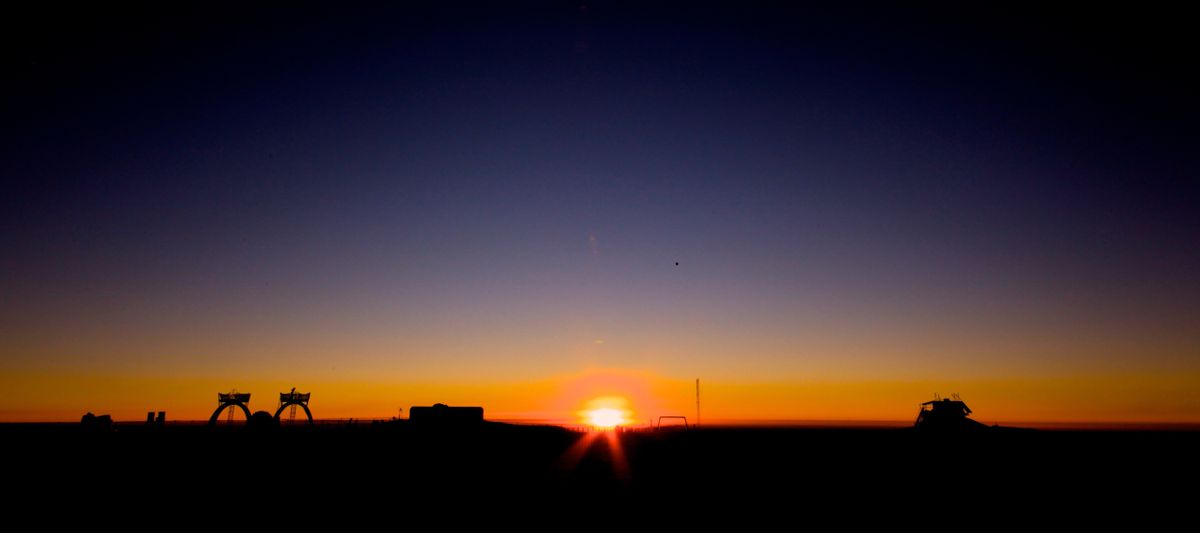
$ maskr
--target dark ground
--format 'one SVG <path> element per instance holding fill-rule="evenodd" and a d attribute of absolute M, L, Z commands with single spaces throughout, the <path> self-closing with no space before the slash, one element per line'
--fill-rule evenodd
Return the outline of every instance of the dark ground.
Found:
<path fill-rule="evenodd" d="M 874 520 L 964 525 L 959 520 L 1050 519 L 1083 516 L 1102 521 L 1111 516 L 1168 517 L 1195 507 L 1200 431 L 1022 431 L 932 435 L 901 429 L 705 428 L 701 430 L 597 434 L 589 448 L 578 444 L 585 435 L 554 428 L 489 423 L 470 431 L 422 430 L 402 424 L 285 428 L 258 433 L 235 427 L 211 431 L 200 425 L 167 425 L 164 429 L 122 424 L 114 432 L 87 432 L 68 424 L 0 424 L 0 438 L 5 443 L 8 487 L 21 487 L 11 504 L 52 500 L 74 507 L 125 514 L 154 509 L 255 515 L 310 505 L 353 513 L 432 512 L 426 502 L 440 502 L 436 509 L 506 508 L 532 514 L 592 507 L 598 513 L 649 513 L 667 516 L 739 513 Z M 613 458 L 609 436 L 618 441 L 628 466 Z"/>

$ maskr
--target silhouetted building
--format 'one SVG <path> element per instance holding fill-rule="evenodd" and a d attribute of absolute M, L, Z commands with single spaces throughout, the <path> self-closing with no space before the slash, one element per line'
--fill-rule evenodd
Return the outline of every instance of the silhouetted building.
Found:
<path fill-rule="evenodd" d="M 970 408 L 956 396 L 955 399 L 938 399 L 922 403 L 921 408 L 915 423 L 915 428 L 927 430 L 959 430 L 986 429 L 987 426 L 967 417 L 972 413 Z"/>
<path fill-rule="evenodd" d="M 278 427 L 278 421 L 272 413 L 260 410 L 252 414 L 247 421 L 247 427 L 253 431 L 262 431 L 271 430 Z"/>
<path fill-rule="evenodd" d="M 103 415 L 97 416 L 89 412 L 82 417 L 80 426 L 85 430 L 92 431 L 103 432 L 112 430 L 113 426 L 113 421 L 110 415 Z"/>
<path fill-rule="evenodd" d="M 483 420 L 483 407 L 452 407 L 439 403 L 429 407 L 419 406 L 412 406 L 409 411 L 409 418 L 412 423 L 419 425 L 430 425 L 456 427 L 469 427 L 481 424 Z"/>
<path fill-rule="evenodd" d="M 161 427 L 165 426 L 165 411 L 161 411 L 157 412 L 157 418 L 154 411 L 147 412 L 146 422 L 146 426 L 151 427 Z"/>

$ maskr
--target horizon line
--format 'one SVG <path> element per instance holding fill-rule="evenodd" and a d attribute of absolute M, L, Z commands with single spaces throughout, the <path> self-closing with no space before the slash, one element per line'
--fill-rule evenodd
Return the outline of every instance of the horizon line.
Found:
<path fill-rule="evenodd" d="M 886 419 L 714 419 L 702 421 L 701 428 L 752 428 L 875 429 L 912 427 L 912 420 Z M 1009 420 L 989 422 L 985 425 L 1053 430 L 1181 430 L 1200 431 L 1200 422 L 1136 421 L 1030 421 Z M 484 421 L 515 425 L 577 428 L 590 426 L 582 421 L 561 419 L 508 418 L 497 418 Z M 410 419 L 393 417 L 344 417 L 340 418 L 314 418 L 316 425 L 327 425 L 354 421 L 367 423 L 386 422 Z M 2 420 L 0 426 L 31 425 L 74 425 L 80 422 L 72 420 Z M 210 423 L 208 419 L 179 419 L 166 421 L 167 424 L 184 425 L 202 425 Z M 145 419 L 120 419 L 112 422 L 125 425 L 145 425 Z M 639 423 L 619 426 L 632 429 L 647 429 L 651 424 Z"/>

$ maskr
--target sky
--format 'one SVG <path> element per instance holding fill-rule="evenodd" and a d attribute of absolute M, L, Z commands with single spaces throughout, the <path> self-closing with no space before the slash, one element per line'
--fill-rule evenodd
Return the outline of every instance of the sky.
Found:
<path fill-rule="evenodd" d="M 1200 181 L 1195 129 L 1194 34 L 1170 7 L 1146 12 L 1049 10 L 1043 6 L 775 6 L 750 2 L 412 3 L 390 6 L 353 3 L 78 7 L 6 16 L 0 244 L 0 420 L 75 420 L 88 410 L 134 420 L 164 409 L 170 419 L 207 419 L 218 391 L 252 392 L 251 408 L 274 410 L 276 391 L 311 391 L 317 418 L 397 417 L 414 404 L 484 405 L 488 418 L 569 421 L 594 398 L 623 398 L 634 420 L 695 412 L 694 379 L 700 379 L 706 420 L 911 420 L 933 394 L 959 393 L 984 422 L 1200 422 Z"/>

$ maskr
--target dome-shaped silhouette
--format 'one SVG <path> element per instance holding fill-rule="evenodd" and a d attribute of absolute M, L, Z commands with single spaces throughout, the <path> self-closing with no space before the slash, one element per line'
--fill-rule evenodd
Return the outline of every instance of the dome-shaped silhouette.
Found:
<path fill-rule="evenodd" d="M 272 429 L 278 426 L 278 421 L 272 413 L 260 410 L 253 413 L 248 420 L 247 425 L 251 430 L 267 430 Z"/>

